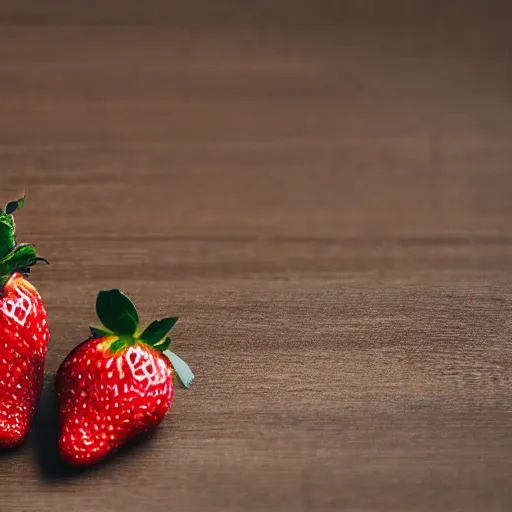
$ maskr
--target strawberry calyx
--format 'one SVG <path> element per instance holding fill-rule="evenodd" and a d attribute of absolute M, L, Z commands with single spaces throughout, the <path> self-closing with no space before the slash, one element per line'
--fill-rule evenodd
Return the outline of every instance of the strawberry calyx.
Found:
<path fill-rule="evenodd" d="M 46 259 L 37 256 L 36 249 L 32 245 L 24 243 L 20 244 L 16 244 L 14 215 L 15 211 L 21 209 L 26 198 L 23 198 L 10 202 L 6 205 L 5 210 L 0 209 L 0 287 L 3 287 L 13 273 L 18 272 L 28 277 L 31 267 L 41 260 L 48 264 Z"/>
<path fill-rule="evenodd" d="M 177 322 L 179 317 L 170 317 L 154 321 L 143 330 L 139 329 L 139 317 L 133 302 L 123 293 L 117 289 L 98 292 L 96 303 L 96 312 L 101 323 L 101 327 L 90 327 L 91 333 L 94 338 L 109 337 L 109 349 L 111 353 L 116 353 L 129 346 L 141 344 L 146 345 L 163 353 L 169 360 L 179 381 L 184 387 L 189 388 L 194 379 L 194 375 L 189 366 L 180 358 L 170 350 L 171 339 L 168 333 Z"/>

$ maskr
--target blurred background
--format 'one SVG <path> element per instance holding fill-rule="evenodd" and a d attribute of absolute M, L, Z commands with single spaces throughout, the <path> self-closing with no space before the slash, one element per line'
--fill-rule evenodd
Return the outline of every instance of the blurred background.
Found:
<path fill-rule="evenodd" d="M 182 316 L 176 335 L 179 351 L 199 375 L 195 390 L 177 395 L 172 417 L 148 444 L 115 460 L 111 465 L 73 479 L 31 456 L 30 446 L 6 459 L 0 482 L 9 486 L 5 510 L 134 511 L 150 505 L 153 512 L 189 510 L 320 511 L 510 510 L 510 417 L 512 205 L 512 6 L 507 1 L 367 0 L 231 0 L 175 2 L 161 0 L 49 1 L 0 1 L 0 182 L 4 202 L 27 190 L 27 203 L 16 219 L 21 241 L 32 241 L 53 264 L 33 272 L 54 324 L 47 368 L 49 378 L 72 346 L 86 337 L 98 288 L 122 287 L 151 319 L 165 313 Z"/>

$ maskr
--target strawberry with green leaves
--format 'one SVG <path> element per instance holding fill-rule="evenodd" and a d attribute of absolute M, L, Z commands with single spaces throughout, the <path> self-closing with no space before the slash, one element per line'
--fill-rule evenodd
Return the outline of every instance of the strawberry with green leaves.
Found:
<path fill-rule="evenodd" d="M 15 232 L 14 212 L 23 206 L 24 198 L 7 204 L 4 210 L 0 209 L 0 447 L 5 448 L 15 447 L 21 444 L 28 434 L 38 403 L 43 385 L 45 356 L 50 337 L 47 314 L 38 291 L 27 280 L 31 267 L 39 261 L 47 261 L 37 256 L 35 248 L 28 244 L 16 244 Z"/>
<path fill-rule="evenodd" d="M 77 346 L 65 359 L 57 372 L 56 391 L 59 402 L 60 431 L 59 438 L 59 449 L 64 461 L 74 465 L 92 465 L 129 440 L 159 424 L 170 407 L 174 390 L 174 377 L 188 389 L 195 377 L 186 363 L 169 350 L 171 338 L 167 335 L 179 318 L 172 317 L 153 322 L 144 330 L 139 330 L 139 318 L 135 307 L 128 297 L 118 290 L 100 291 L 96 303 L 96 310 L 102 326 L 98 328 L 91 327 L 92 336 Z"/>

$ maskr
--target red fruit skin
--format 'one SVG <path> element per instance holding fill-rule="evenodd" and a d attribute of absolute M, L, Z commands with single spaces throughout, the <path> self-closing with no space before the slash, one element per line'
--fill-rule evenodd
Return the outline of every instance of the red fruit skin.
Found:
<path fill-rule="evenodd" d="M 59 437 L 59 450 L 63 459 L 71 465 L 81 466 L 94 464 L 130 439 L 153 428 L 162 421 L 171 404 L 174 390 L 172 365 L 163 354 L 146 345 L 140 344 L 129 346 L 113 354 L 109 347 L 114 338 L 105 337 L 95 339 L 91 338 L 76 347 L 62 363 L 57 373 L 56 390 L 59 403 L 60 432 Z"/>
<path fill-rule="evenodd" d="M 44 379 L 44 362 L 50 337 L 47 314 L 40 296 L 36 289 L 19 273 L 15 273 L 9 278 L 0 295 L 0 447 L 12 448 L 21 444 L 27 436 L 41 395 Z"/>

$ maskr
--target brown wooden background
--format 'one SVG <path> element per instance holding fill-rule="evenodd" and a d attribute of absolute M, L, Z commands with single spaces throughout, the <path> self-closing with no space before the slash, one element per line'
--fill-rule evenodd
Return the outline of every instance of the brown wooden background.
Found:
<path fill-rule="evenodd" d="M 33 435 L 21 450 L 0 455 L 0 510 L 25 512 L 336 511 L 509 511 L 512 505 L 512 389 L 510 375 L 512 359 L 512 14 L 507 2 L 363 0 L 178 2 L 171 1 L 0 1 L 0 176 L 3 202 L 27 189 L 27 206 L 18 216 L 19 240 L 32 241 L 53 264 L 37 269 L 33 278 L 48 306 L 53 336 L 47 362 L 48 388 Z M 199 378 L 192 392 L 178 391 L 171 415 L 153 436 L 91 471 L 68 471 L 56 458 L 51 376 L 66 353 L 87 335 L 98 289 L 120 286 L 133 297 L 148 321 L 168 313 L 182 316 L 175 337 L 176 350 L 191 363 Z"/>

